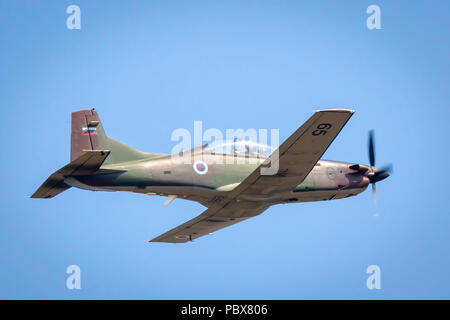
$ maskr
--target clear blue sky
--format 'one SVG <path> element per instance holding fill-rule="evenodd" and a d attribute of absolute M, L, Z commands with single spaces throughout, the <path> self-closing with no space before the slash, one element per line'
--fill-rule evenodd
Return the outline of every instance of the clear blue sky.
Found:
<path fill-rule="evenodd" d="M 450 6 L 448 1 L 247 1 L 1 1 L 0 6 L 0 38 L 1 156 L 2 162 L 0 232 L 0 298 L 85 299 L 97 298 L 202 299 L 254 298 L 281 299 L 325 298 L 349 299 L 450 298 L 450 219 L 447 164 L 449 157 L 449 54 Z M 175 144 L 169 138 L 175 128 L 193 129 L 193 120 L 202 120 L 205 128 L 278 128 L 283 141 L 318 108 L 353 107 L 356 113 L 323 158 L 367 164 L 367 130 L 376 130 L 377 165 L 394 163 L 394 175 L 377 185 L 380 217 L 374 217 L 370 189 L 357 197 L 336 201 L 274 206 L 260 216 L 183 246 L 145 242 L 204 211 L 200 204 L 179 200 L 164 208 L 164 198 L 130 194 L 81 191 L 73 188 L 51 200 L 26 199 L 51 173 L 69 162 L 70 138 L 70 112 L 95 106 L 108 135 L 144 151 L 169 153 Z M 82 290 L 66 290 L 66 267 L 73 264 L 81 266 Z M 66 9 L 71 3 L 81 6 L 82 30 L 66 29 Z M 366 289 L 366 267 L 373 264 L 381 266 L 381 291 Z M 372 4 L 380 5 L 382 30 L 366 29 L 366 8 Z"/>

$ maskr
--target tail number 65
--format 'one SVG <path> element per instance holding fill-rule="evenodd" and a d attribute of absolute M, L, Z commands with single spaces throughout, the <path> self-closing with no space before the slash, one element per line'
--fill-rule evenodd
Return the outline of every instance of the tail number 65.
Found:
<path fill-rule="evenodd" d="M 317 129 L 312 132 L 312 135 L 316 136 L 321 135 L 326 135 L 328 129 L 332 128 L 332 125 L 328 123 L 322 123 L 317 126 Z"/>

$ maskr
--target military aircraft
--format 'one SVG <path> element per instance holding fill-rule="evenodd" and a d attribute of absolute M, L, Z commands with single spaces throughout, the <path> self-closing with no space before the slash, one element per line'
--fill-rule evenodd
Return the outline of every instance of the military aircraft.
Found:
<path fill-rule="evenodd" d="M 362 192 L 372 183 L 375 202 L 375 183 L 389 177 L 390 168 L 376 169 L 373 132 L 369 136 L 369 151 L 370 165 L 324 160 L 320 158 L 353 114 L 354 110 L 340 109 L 318 110 L 298 129 L 273 152 L 270 147 L 245 140 L 236 140 L 218 145 L 208 143 L 180 153 L 186 161 L 173 161 L 173 155 L 141 152 L 111 138 L 106 135 L 96 110 L 92 109 L 72 112 L 71 151 L 71 162 L 51 175 L 30 198 L 51 198 L 72 187 L 95 191 L 121 191 L 163 196 L 167 196 L 166 206 L 176 198 L 196 201 L 208 208 L 195 218 L 155 238 L 149 242 L 184 243 L 258 215 L 275 204 L 339 199 L 357 195 Z M 270 172 L 270 168 L 276 168 L 269 175 L 264 169 Z"/>

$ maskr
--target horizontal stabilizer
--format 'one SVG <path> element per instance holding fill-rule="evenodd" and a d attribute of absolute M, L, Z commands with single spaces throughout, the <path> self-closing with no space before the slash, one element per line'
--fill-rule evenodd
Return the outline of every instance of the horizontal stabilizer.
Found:
<path fill-rule="evenodd" d="M 47 179 L 31 197 L 32 198 L 51 198 L 72 187 L 64 182 L 64 179 L 68 176 L 86 175 L 96 173 L 107 157 L 110 153 L 110 151 L 104 150 L 89 150 L 76 159 L 54 173 Z"/>

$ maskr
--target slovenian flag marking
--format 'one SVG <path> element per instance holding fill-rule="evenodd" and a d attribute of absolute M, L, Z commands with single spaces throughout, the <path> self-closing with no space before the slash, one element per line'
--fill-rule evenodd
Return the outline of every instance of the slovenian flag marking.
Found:
<path fill-rule="evenodd" d="M 97 135 L 97 127 L 91 127 L 87 126 L 89 127 L 83 127 L 82 129 L 83 135 Z"/>

